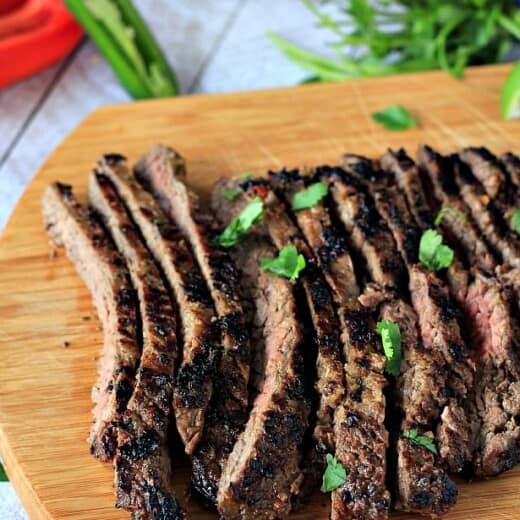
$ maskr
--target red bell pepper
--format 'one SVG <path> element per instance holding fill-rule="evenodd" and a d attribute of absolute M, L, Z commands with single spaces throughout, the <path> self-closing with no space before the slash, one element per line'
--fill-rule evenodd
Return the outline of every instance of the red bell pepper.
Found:
<path fill-rule="evenodd" d="M 0 88 L 34 73 L 50 65 L 69 53 L 77 44 L 83 33 L 81 28 L 66 9 L 61 0 L 9 0 L 0 12 Z"/>

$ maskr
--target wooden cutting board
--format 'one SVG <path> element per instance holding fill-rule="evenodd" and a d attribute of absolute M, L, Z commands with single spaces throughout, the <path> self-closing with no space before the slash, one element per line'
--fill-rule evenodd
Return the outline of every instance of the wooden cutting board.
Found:
<path fill-rule="evenodd" d="M 308 85 L 297 88 L 224 95 L 198 96 L 111 106 L 95 112 L 65 139 L 37 174 L 18 205 L 0 241 L 0 451 L 13 484 L 32 519 L 111 520 L 129 518 L 126 513 L 113 509 L 112 469 L 91 459 L 86 441 L 91 416 L 90 389 L 96 377 L 96 362 L 103 338 L 87 290 L 62 252 L 52 258 L 40 216 L 40 195 L 47 184 L 57 179 L 74 184 L 80 197 L 85 195 L 87 175 L 95 159 L 103 152 L 121 152 L 134 161 L 155 142 L 174 146 L 188 159 L 190 185 L 205 194 L 217 176 L 251 172 L 257 175 L 282 166 L 311 165 L 334 162 L 346 150 L 371 155 L 381 155 L 387 147 L 406 146 L 412 153 L 422 141 L 446 152 L 468 145 L 486 145 L 496 152 L 511 150 L 519 153 L 520 121 L 502 122 L 498 114 L 499 89 L 510 67 L 494 66 L 470 70 L 462 83 L 438 72 L 326 85 Z M 520 467 L 492 481 L 461 485 L 459 502 L 449 519 L 511 519 L 520 517 Z M 396 102 L 405 105 L 420 121 L 420 128 L 395 134 L 378 127 L 369 114 Z M 318 494 L 311 504 L 294 518 L 328 518 L 328 496 Z M 174 474 L 180 497 L 186 490 L 189 477 L 185 458 L 180 453 Z M 214 518 L 191 501 L 187 504 L 193 518 Z"/>

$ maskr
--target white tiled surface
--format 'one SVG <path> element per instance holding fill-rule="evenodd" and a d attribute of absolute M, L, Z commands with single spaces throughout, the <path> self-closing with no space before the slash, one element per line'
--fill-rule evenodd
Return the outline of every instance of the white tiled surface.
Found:
<path fill-rule="evenodd" d="M 323 33 L 314 29 L 314 20 L 298 0 L 134 0 L 151 26 L 177 73 L 182 92 L 223 92 L 297 84 L 309 74 L 289 62 L 267 38 L 265 33 L 273 31 L 309 49 L 327 53 L 322 42 Z M 116 81 L 112 73 L 90 42 L 84 41 L 69 58 L 36 76 L 0 91 L 0 233 L 28 182 L 48 155 L 65 136 L 71 130 L 92 110 L 105 104 L 127 101 L 128 97 Z M 23 520 L 27 518 L 10 484 L 0 482 L 0 520 Z"/>

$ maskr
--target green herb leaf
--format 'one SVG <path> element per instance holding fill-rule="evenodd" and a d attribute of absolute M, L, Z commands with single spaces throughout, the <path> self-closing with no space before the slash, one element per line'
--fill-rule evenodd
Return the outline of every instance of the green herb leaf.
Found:
<path fill-rule="evenodd" d="M 263 203 L 261 199 L 257 197 L 246 206 L 242 211 L 228 226 L 218 238 L 217 243 L 223 247 L 228 248 L 236 244 L 243 239 L 252 226 L 259 222 L 263 213 Z"/>
<path fill-rule="evenodd" d="M 439 212 L 436 217 L 434 224 L 436 227 L 440 225 L 444 218 L 447 217 L 449 221 L 454 221 L 459 219 L 462 221 L 466 221 L 467 219 L 465 214 L 460 210 L 456 208 L 450 207 L 443 207 Z"/>
<path fill-rule="evenodd" d="M 253 176 L 252 174 L 248 172 L 245 172 L 240 176 L 241 180 L 246 181 L 251 180 Z"/>
<path fill-rule="evenodd" d="M 318 182 L 311 185 L 304 190 L 295 194 L 292 200 L 292 210 L 297 211 L 313 207 L 319 202 L 327 195 L 328 189 L 327 185 L 322 182 Z"/>
<path fill-rule="evenodd" d="M 236 199 L 242 192 L 242 190 L 240 189 L 231 189 L 225 188 L 222 192 L 223 197 L 228 201 L 232 201 Z"/>
<path fill-rule="evenodd" d="M 402 131 L 417 126 L 417 121 L 402 105 L 392 105 L 381 111 L 373 113 L 372 116 L 373 120 L 379 123 L 387 129 L 393 131 Z"/>
<path fill-rule="evenodd" d="M 323 475 L 321 490 L 324 493 L 330 492 L 341 486 L 346 482 L 347 472 L 341 463 L 331 454 L 326 455 L 327 466 Z"/>
<path fill-rule="evenodd" d="M 423 447 L 430 451 L 436 455 L 438 454 L 437 448 L 433 440 L 429 436 L 420 435 L 418 429 L 411 429 L 408 431 L 404 432 L 402 436 L 410 441 L 415 444 Z"/>
<path fill-rule="evenodd" d="M 454 257 L 454 253 L 452 249 L 442 243 L 442 236 L 436 230 L 428 229 L 422 235 L 419 246 L 419 259 L 422 264 L 432 271 L 437 271 L 444 268 L 448 268 L 452 264 Z"/>
<path fill-rule="evenodd" d="M 278 276 L 287 278 L 292 281 L 296 280 L 298 277 L 300 272 L 305 268 L 306 264 L 304 256 L 300 254 L 295 246 L 291 245 L 283 248 L 277 257 L 272 259 L 268 258 L 262 260 L 260 266 L 261 269 L 270 271 Z"/>
<path fill-rule="evenodd" d="M 5 471 L 1 463 L 0 464 L 0 482 L 6 482 L 9 480 Z"/>
<path fill-rule="evenodd" d="M 402 356 L 401 337 L 399 326 L 391 321 L 387 320 L 384 320 L 377 323 L 376 328 L 377 333 L 381 336 L 384 351 L 386 358 L 386 364 L 385 368 L 386 372 L 397 377 L 400 373 L 400 368 Z"/>
<path fill-rule="evenodd" d="M 514 208 L 512 214 L 511 221 L 516 233 L 520 235 L 520 208 Z"/>

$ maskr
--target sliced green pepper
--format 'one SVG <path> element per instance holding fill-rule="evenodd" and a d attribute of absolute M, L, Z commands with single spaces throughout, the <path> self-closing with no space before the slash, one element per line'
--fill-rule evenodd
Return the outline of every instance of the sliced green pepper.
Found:
<path fill-rule="evenodd" d="M 136 99 L 173 96 L 179 93 L 175 76 L 161 50 L 140 15 L 129 0 L 65 0 L 66 5 L 96 44 L 100 52 L 104 55 L 122 84 L 129 94 Z"/>

